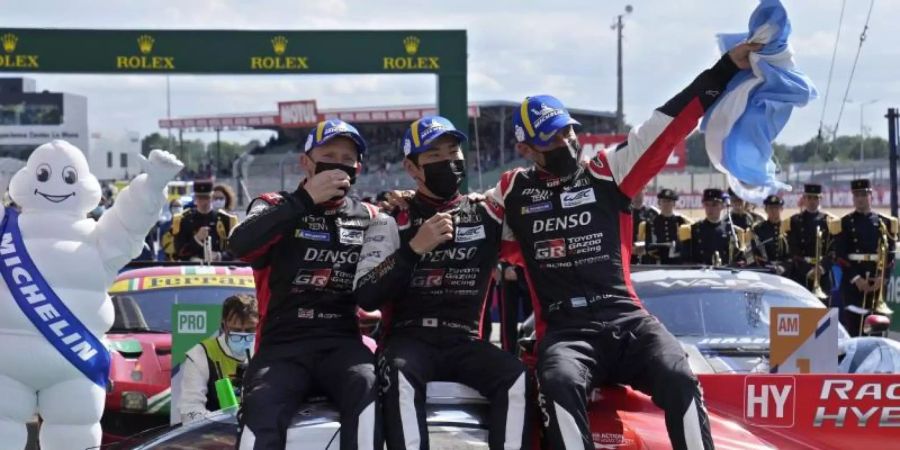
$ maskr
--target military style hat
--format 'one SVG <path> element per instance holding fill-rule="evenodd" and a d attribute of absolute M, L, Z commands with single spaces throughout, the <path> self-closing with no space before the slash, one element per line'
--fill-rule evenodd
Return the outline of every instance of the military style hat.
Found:
<path fill-rule="evenodd" d="M 205 196 L 210 196 L 213 189 L 213 184 L 212 180 L 194 180 L 193 187 L 194 195 Z"/>
<path fill-rule="evenodd" d="M 851 191 L 872 191 L 870 179 L 857 179 L 851 181 Z"/>
<path fill-rule="evenodd" d="M 822 185 L 818 184 L 804 184 L 804 195 L 811 195 L 822 196 Z"/>
<path fill-rule="evenodd" d="M 661 200 L 668 200 L 677 201 L 679 197 L 677 193 L 674 190 L 666 188 L 661 190 L 657 195 L 657 198 Z"/>
<path fill-rule="evenodd" d="M 763 204 L 766 206 L 784 206 L 784 200 L 776 195 L 769 195 L 764 199 Z"/>
<path fill-rule="evenodd" d="M 714 188 L 704 189 L 702 199 L 704 202 L 709 201 L 723 201 L 724 196 L 724 192 L 720 189 Z"/>

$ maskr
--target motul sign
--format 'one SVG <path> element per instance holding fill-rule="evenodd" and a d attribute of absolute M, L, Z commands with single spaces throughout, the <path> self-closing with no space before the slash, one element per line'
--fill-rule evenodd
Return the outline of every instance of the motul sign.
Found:
<path fill-rule="evenodd" d="M 317 123 L 318 119 L 316 105 L 315 101 L 293 101 L 291 102 L 279 102 L 279 122 L 282 127 L 308 127 Z"/>

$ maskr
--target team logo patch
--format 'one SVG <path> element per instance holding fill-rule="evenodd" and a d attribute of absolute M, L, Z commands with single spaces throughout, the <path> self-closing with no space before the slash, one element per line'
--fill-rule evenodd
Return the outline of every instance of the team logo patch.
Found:
<path fill-rule="evenodd" d="M 486 238 L 484 226 L 482 224 L 474 227 L 457 227 L 455 234 L 455 242 L 462 243 L 478 240 L 482 240 Z"/>
<path fill-rule="evenodd" d="M 339 231 L 339 240 L 341 244 L 352 245 L 362 245 L 364 240 L 364 232 L 361 230 L 349 229 L 341 228 Z"/>
<path fill-rule="evenodd" d="M 332 269 L 300 269 L 298 272 L 293 282 L 293 285 L 302 286 L 325 287 L 331 279 Z"/>
<path fill-rule="evenodd" d="M 594 192 L 592 188 L 590 188 L 572 192 L 564 192 L 560 194 L 561 202 L 563 208 L 571 208 L 590 203 L 595 203 L 596 201 Z"/>
<path fill-rule="evenodd" d="M 445 273 L 445 269 L 425 269 L 423 270 L 417 270 L 414 275 L 410 283 L 410 287 L 425 288 L 439 287 L 443 284 L 443 280 Z"/>
<path fill-rule="evenodd" d="M 566 246 L 564 238 L 558 238 L 535 242 L 535 260 L 542 260 L 564 258 L 566 255 Z"/>
<path fill-rule="evenodd" d="M 327 242 L 331 240 L 331 235 L 326 232 L 319 232 L 301 229 L 297 230 L 295 236 L 304 239 L 322 242 Z"/>
<path fill-rule="evenodd" d="M 522 207 L 522 214 L 525 215 L 543 212 L 550 211 L 553 207 L 551 201 L 547 201 L 539 203 Z"/>

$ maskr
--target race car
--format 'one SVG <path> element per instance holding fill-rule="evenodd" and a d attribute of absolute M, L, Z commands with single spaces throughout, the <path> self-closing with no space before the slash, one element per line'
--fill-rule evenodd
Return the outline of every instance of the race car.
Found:
<path fill-rule="evenodd" d="M 642 268 L 632 274 L 632 283 L 645 308 L 662 322 L 687 350 L 695 373 L 769 373 L 769 354 L 770 308 L 775 307 L 825 308 L 821 301 L 806 289 L 790 279 L 763 271 L 728 269 Z M 840 371 L 844 373 L 900 373 L 900 346 L 897 342 L 878 337 L 851 338 L 843 326 L 839 326 L 839 339 Z M 882 316 L 872 316 L 872 320 L 866 323 L 868 335 L 881 335 L 889 326 Z"/>
<path fill-rule="evenodd" d="M 114 324 L 106 335 L 111 351 L 110 381 L 107 391 L 106 407 L 101 422 L 106 444 L 151 428 L 168 425 L 170 421 L 172 324 L 171 319 L 171 307 L 176 303 L 221 305 L 226 297 L 236 294 L 255 294 L 251 269 L 245 267 L 174 265 L 172 266 L 139 268 L 122 272 L 109 291 L 115 311 Z"/>
<path fill-rule="evenodd" d="M 717 449 L 842 449 L 867 448 L 897 438 L 900 417 L 895 402 L 900 399 L 900 381 L 891 369 L 898 360 L 893 343 L 879 338 L 848 338 L 844 330 L 840 334 L 845 356 L 841 363 L 843 372 L 890 372 L 890 375 L 823 374 L 782 376 L 768 374 L 768 313 L 772 306 L 824 307 L 816 298 L 792 281 L 768 273 L 727 269 L 651 269 L 632 274 L 632 280 L 646 307 L 679 337 L 687 349 L 702 386 Z M 623 385 L 607 385 L 591 391 L 589 412 L 595 449 L 670 449 L 663 414 L 646 395 Z M 487 449 L 487 403 L 478 393 L 460 384 L 438 382 L 428 384 L 428 423 L 432 449 Z M 200 422 L 136 439 L 130 443 L 139 449 L 174 449 L 178 448 L 231 449 L 236 441 L 236 422 L 233 411 L 221 411 Z M 326 449 L 339 447 L 339 425 L 336 411 L 326 403 L 311 402 L 299 410 L 288 433 L 288 449 Z M 523 338 L 524 360 L 533 364 L 533 340 Z M 540 442 L 540 423 L 533 424 L 535 448 L 547 448 Z"/>

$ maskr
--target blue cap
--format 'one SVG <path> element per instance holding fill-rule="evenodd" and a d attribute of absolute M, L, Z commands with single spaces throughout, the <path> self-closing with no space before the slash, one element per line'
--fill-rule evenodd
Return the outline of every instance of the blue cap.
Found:
<path fill-rule="evenodd" d="M 561 101 L 551 95 L 539 95 L 526 98 L 521 104 L 518 112 L 513 114 L 513 123 L 517 142 L 527 142 L 543 146 L 549 144 L 556 132 L 569 125 L 582 125 L 572 118 Z"/>
<path fill-rule="evenodd" d="M 330 119 L 318 123 L 316 126 L 309 134 L 304 147 L 304 151 L 307 152 L 324 144 L 333 138 L 339 136 L 347 137 L 355 143 L 360 156 L 366 152 L 367 146 L 365 141 L 356 128 L 349 124 L 339 119 Z"/>
<path fill-rule="evenodd" d="M 457 138 L 462 143 L 467 142 L 467 136 L 462 132 L 456 129 L 454 125 L 446 118 L 438 116 L 426 116 L 412 123 L 405 133 L 403 140 L 403 148 L 404 156 L 419 154 L 429 149 L 432 143 L 441 136 L 447 134 Z"/>

